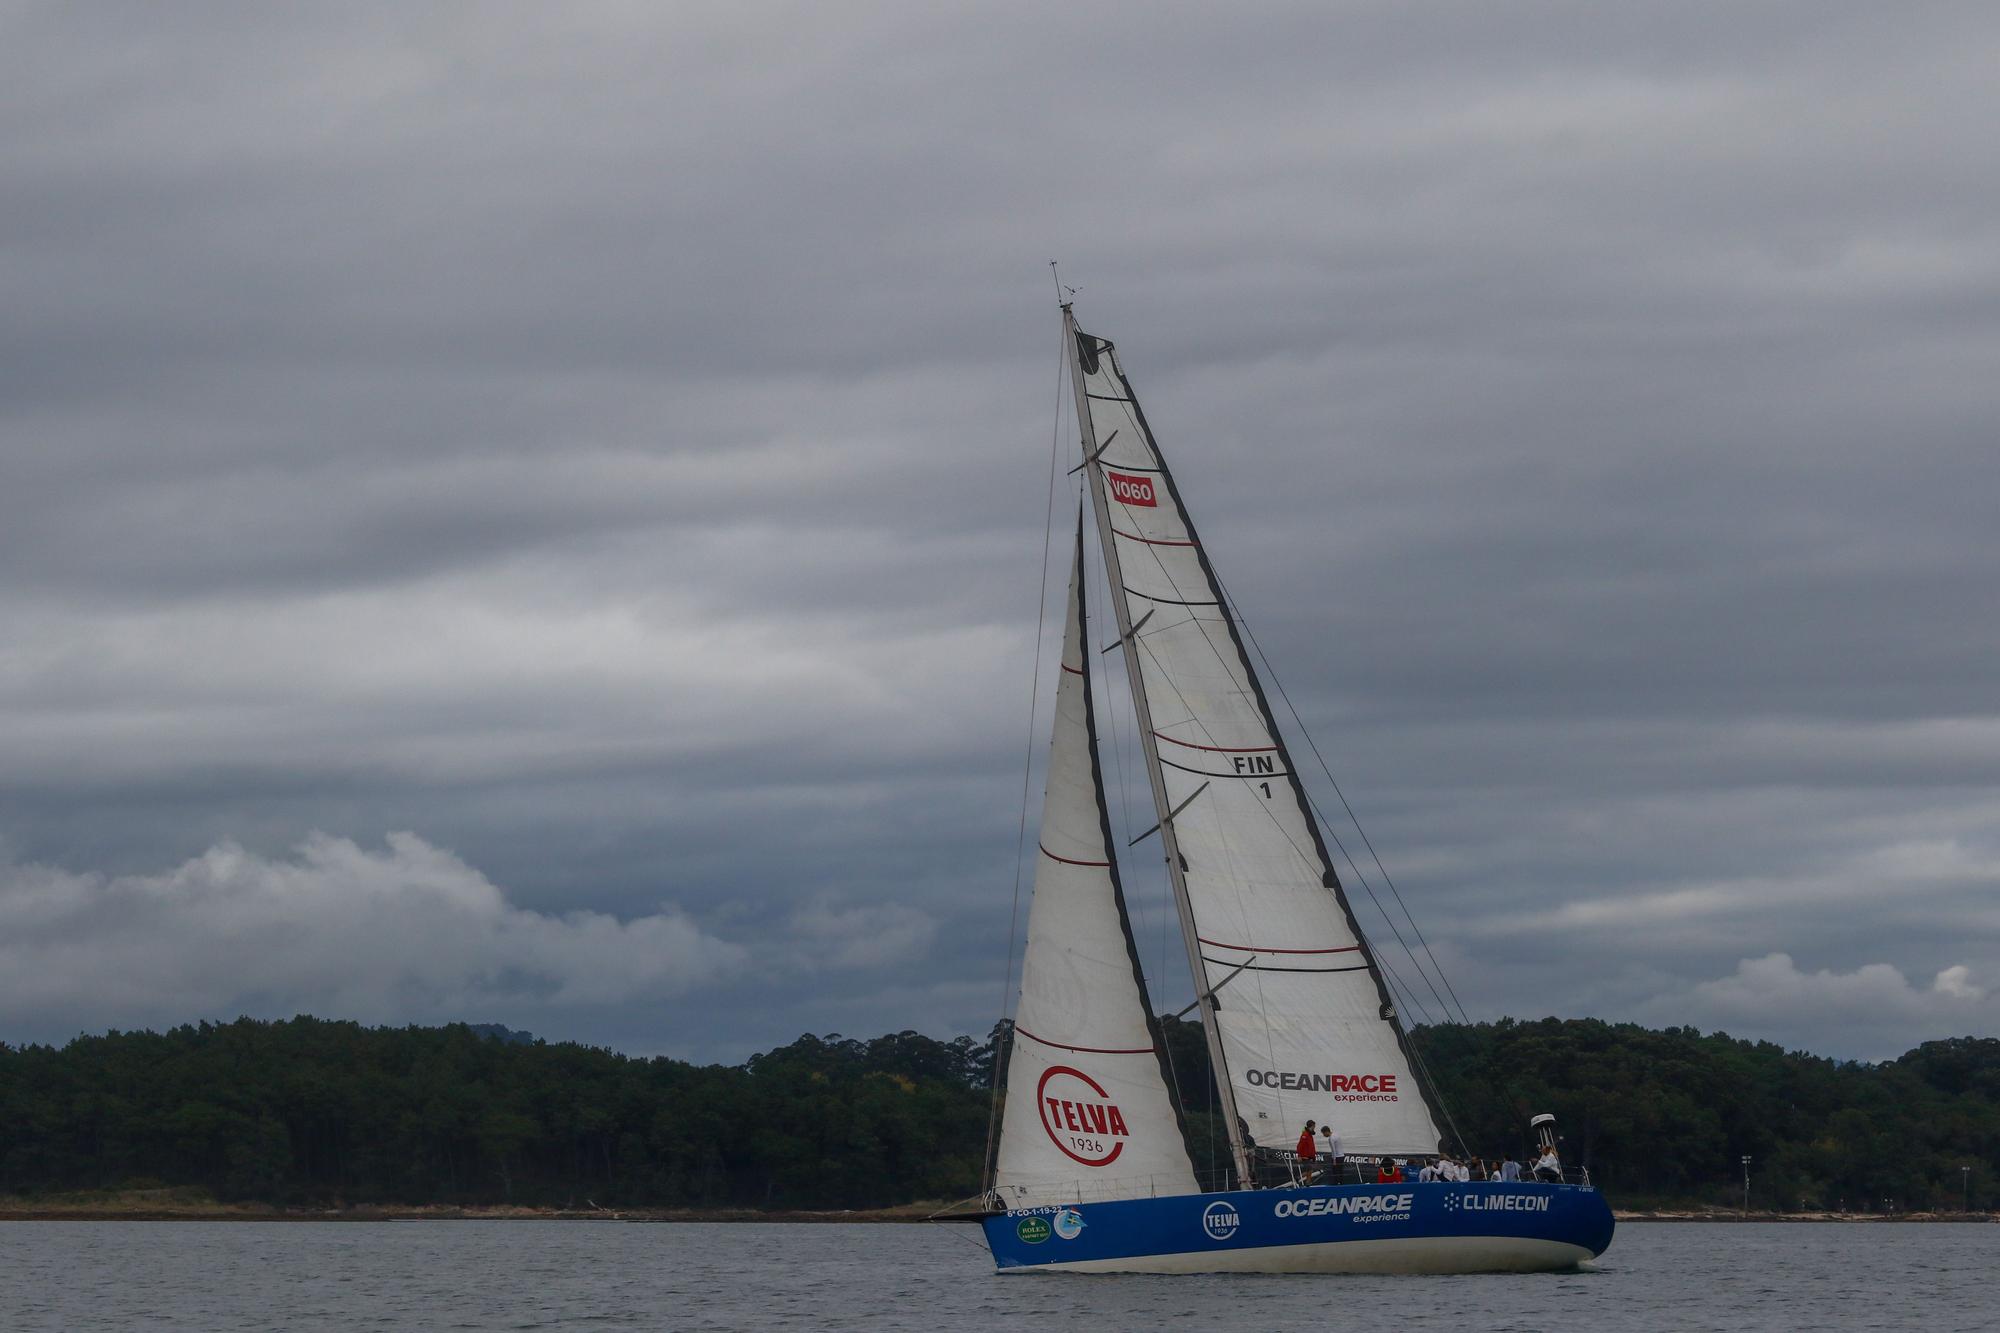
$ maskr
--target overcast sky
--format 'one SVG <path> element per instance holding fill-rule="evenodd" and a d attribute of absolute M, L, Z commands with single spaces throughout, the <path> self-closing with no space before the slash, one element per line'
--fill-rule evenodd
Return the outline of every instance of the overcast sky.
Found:
<path fill-rule="evenodd" d="M 1050 258 L 1060 258 L 1085 326 L 1117 342 L 1211 552 L 1473 1016 L 1587 1015 L 1723 1029 L 1847 1057 L 1886 1058 L 1926 1038 L 1995 1031 L 2000 997 L 2000 13 L 1991 4 L 1077 6 L 8 4 L 0 21 L 0 1040 L 298 1011 L 384 1022 L 487 1020 L 637 1052 L 732 1060 L 806 1032 L 984 1032 L 1000 1006 L 1059 367 Z M 1162 1005 L 1189 992 L 1152 873 L 1129 884 Z"/>

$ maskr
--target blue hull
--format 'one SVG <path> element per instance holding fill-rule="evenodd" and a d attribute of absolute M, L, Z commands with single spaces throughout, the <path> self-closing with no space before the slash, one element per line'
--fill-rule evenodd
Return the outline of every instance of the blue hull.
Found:
<path fill-rule="evenodd" d="M 1601 1194 L 1590 1187 L 1523 1182 L 1341 1186 L 1241 1191 L 1023 1209 L 989 1217 L 981 1223 L 1000 1271 L 1203 1272 L 1389 1272 L 1438 1273 L 1542 1271 L 1571 1267 L 1606 1250 L 1612 1238 L 1614 1219 Z"/>

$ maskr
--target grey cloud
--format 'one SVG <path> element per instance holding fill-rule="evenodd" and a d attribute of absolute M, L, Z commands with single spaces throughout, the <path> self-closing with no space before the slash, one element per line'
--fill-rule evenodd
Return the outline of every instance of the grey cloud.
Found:
<path fill-rule="evenodd" d="M 1846 1029 L 1848 1047 L 1869 1058 L 1888 1059 L 1904 1052 L 1912 1029 L 1948 1035 L 1990 1031 L 2000 1011 L 1966 965 L 1958 963 L 1940 970 L 1927 986 L 1914 985 L 1900 970 L 1886 963 L 1869 963 L 1846 973 L 1825 969 L 1804 973 L 1787 953 L 1740 960 L 1733 975 L 1697 983 L 1691 994 L 1663 996 L 1650 1007 L 1663 1023 L 1671 1010 L 1683 1015 L 1678 1021 L 1736 1030 L 1749 1029 L 1794 1046 L 1836 1023 Z"/>
<path fill-rule="evenodd" d="M 231 839 L 269 868 L 316 828 L 364 845 L 405 828 L 506 888 L 507 910 L 646 922 L 670 899 L 695 931 L 748 952 L 704 992 L 707 1028 L 642 999 L 570 1004 L 561 1034 L 730 1057 L 812 1026 L 984 1030 L 999 988 L 1057 346 L 1044 261 L 1060 255 L 1088 326 L 1118 340 L 1215 559 L 1476 1012 L 1724 1013 L 1705 984 L 1775 953 L 1806 979 L 1883 965 L 1919 979 L 2000 956 L 1991 912 L 2000 537 L 1989 516 L 2000 306 L 1989 7 L 1695 4 L 1639 10 L 1463 5 L 1178 7 L 1132 17 L 1059 5 L 973 12 L 861 6 L 494 9 L 21 8 L 1 62 L 0 326 L 0 839 L 16 862 L 91 885 L 149 881 Z M 1939 1001 L 1894 1010 L 1910 1041 L 1948 1018 Z M 1919 848 L 1954 848 L 1957 879 L 1894 859 Z M 136 1021 L 50 1001 L 49 1023 Z M 786 962 L 812 949 L 853 964 L 802 974 Z M 1155 990 L 1186 989 L 1169 950 Z M 1845 1040 L 1800 1018 L 1799 1041 Z"/>
<path fill-rule="evenodd" d="M 253 1011 L 267 1016 L 317 1010 L 373 1020 L 452 1019 L 468 1012 L 633 1002 L 685 993 L 742 964 L 744 949 L 707 935 L 675 908 L 622 919 L 584 909 L 556 916 L 518 909 L 488 880 L 452 855 L 403 833 L 376 854 L 340 837 L 312 837 L 286 859 L 263 858 L 227 843 L 162 875 L 106 878 L 35 866 L 10 866 L 0 880 L 0 958 L 6 978 L 0 1020 L 37 1036 L 60 1035 L 62 1022 L 101 1027 L 160 1024 Z"/>

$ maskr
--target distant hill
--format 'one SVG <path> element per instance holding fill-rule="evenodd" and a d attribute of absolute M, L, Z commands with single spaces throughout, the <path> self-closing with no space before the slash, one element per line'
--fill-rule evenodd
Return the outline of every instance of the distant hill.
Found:
<path fill-rule="evenodd" d="M 486 1024 L 467 1024 L 468 1030 L 475 1034 L 510 1045 L 532 1045 L 536 1039 L 531 1032 L 511 1029 L 501 1024 L 484 1023 Z"/>
<path fill-rule="evenodd" d="M 0 1195 L 184 1186 L 264 1202 L 855 1208 L 975 1193 L 986 1141 L 992 1044 L 906 1032 L 865 1040 L 812 1035 L 734 1066 L 703 1066 L 541 1041 L 498 1025 L 384 1028 L 302 1017 L 77 1038 L 61 1048 L 0 1046 Z M 1967 1038 L 1930 1042 L 1884 1065 L 1844 1063 L 1698 1031 L 1548 1019 L 1420 1029 L 1413 1035 L 1472 1151 L 1491 1155 L 1519 1147 L 1530 1113 L 1558 1114 L 1569 1151 L 1620 1205 L 1739 1199 L 1742 1154 L 1750 1153 L 1755 1207 L 1955 1208 L 1966 1183 L 1976 1207 L 2000 1202 L 2000 1040 Z M 1168 1020 L 1165 1026 L 1199 1167 L 1222 1159 L 1200 1027 Z"/>

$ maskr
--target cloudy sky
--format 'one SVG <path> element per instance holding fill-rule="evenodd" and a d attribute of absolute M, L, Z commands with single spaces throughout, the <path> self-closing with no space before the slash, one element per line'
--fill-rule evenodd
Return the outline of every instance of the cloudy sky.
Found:
<path fill-rule="evenodd" d="M 1467 4 L 1077 5 L 7 5 L 0 20 L 0 1040 L 299 1010 L 385 1022 L 481 1019 L 642 1052 L 731 1060 L 804 1032 L 983 1031 L 996 1015 L 1013 877 L 1058 370 L 1053 257 L 1090 328 L 1116 340 L 1220 568 L 1471 1012 L 1681 1022 L 1866 1058 L 2000 1021 L 2000 90 L 2000 15 L 1988 4 Z M 1160 884 L 1131 878 L 1148 955 L 1160 944 Z M 1186 973 L 1163 949 L 1156 994 L 1178 1005 Z"/>

